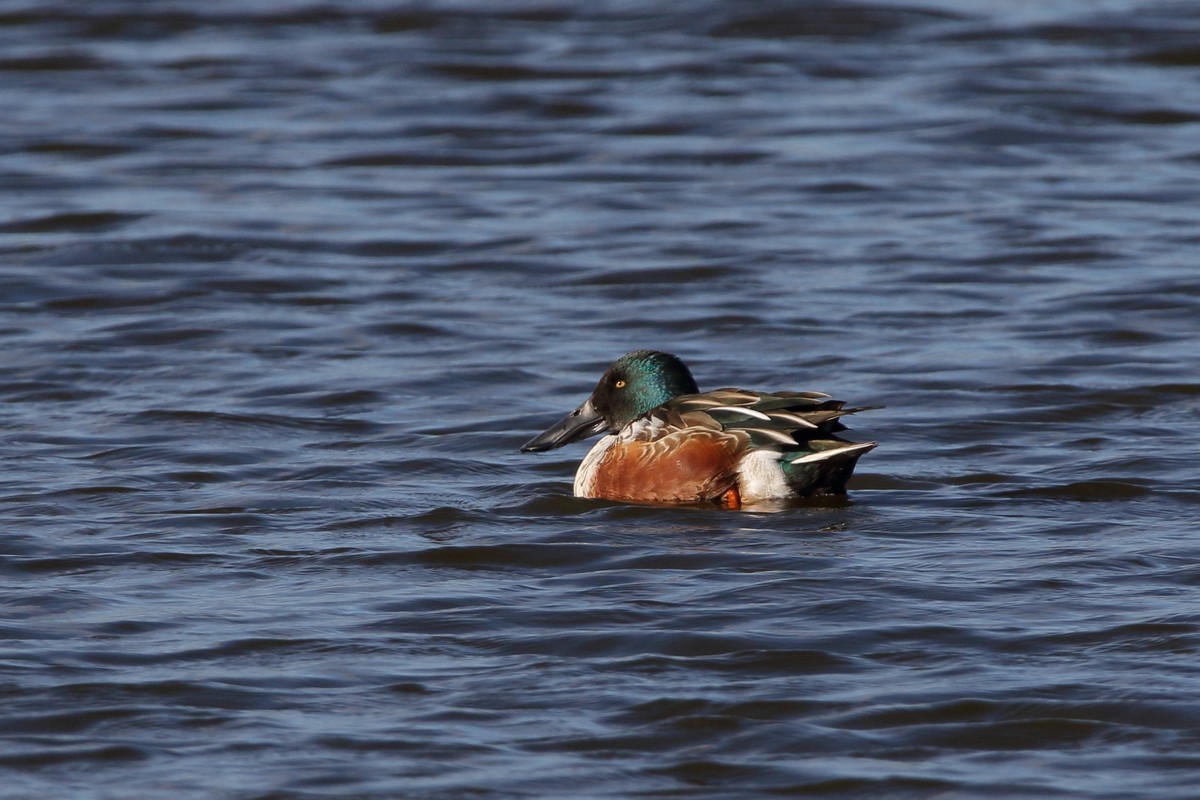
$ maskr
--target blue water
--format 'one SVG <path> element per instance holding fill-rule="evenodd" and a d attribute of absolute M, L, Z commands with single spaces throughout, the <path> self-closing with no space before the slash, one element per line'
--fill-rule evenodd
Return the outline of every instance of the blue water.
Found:
<path fill-rule="evenodd" d="M 526 797 L 1193 798 L 1200 761 L 1200 383 L 1196 376 L 1200 283 L 1200 16 L 1182 2 L 611 2 L 14 2 L 0 0 L 0 705 L 0 796 L 19 798 L 522 798 Z M 854 416 L 852 438 L 881 442 L 859 465 L 846 502 L 801 503 L 770 513 L 634 506 L 571 498 L 571 479 L 586 446 L 521 456 L 519 445 L 581 402 L 611 360 L 641 346 L 677 352 L 704 388 L 810 389 L 881 409 Z"/>

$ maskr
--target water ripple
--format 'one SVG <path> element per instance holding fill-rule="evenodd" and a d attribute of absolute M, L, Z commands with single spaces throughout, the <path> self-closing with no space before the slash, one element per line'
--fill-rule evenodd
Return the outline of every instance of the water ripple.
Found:
<path fill-rule="evenodd" d="M 8 116 L 0 144 L 0 457 L 0 604 L 0 758 L 12 796 L 366 797 L 680 796 L 1191 798 L 1196 780 L 1197 510 L 1196 276 L 1196 20 L 1178 3 L 1053 1 L 1014 7 L 956 2 L 679 3 L 429 2 L 409 9 L 368 3 L 77 4 L 50 0 L 0 8 L 0 98 Z M 644 507 L 570 496 L 583 445 L 526 457 L 517 446 L 579 403 L 613 357 L 640 346 L 679 352 L 702 385 L 826 391 L 878 410 L 855 419 L 855 434 L 882 442 L 857 471 L 848 498 L 731 512 L 702 507 Z"/>

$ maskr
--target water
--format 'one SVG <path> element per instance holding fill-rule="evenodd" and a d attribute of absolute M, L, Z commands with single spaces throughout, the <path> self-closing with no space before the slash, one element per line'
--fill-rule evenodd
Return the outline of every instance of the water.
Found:
<path fill-rule="evenodd" d="M 1190 2 L 562 3 L 0 2 L 0 605 L 0 796 L 76 798 L 991 797 L 1193 798 L 1200 763 L 1200 548 L 1197 544 L 1200 94 L 1200 20 Z M 629 506 L 569 497 L 582 446 L 522 457 L 516 447 L 583 399 L 607 362 L 638 346 L 678 352 L 704 388 L 813 389 L 882 409 L 854 417 L 852 437 L 882 443 L 860 463 L 847 503 L 804 504 L 767 514 Z"/>

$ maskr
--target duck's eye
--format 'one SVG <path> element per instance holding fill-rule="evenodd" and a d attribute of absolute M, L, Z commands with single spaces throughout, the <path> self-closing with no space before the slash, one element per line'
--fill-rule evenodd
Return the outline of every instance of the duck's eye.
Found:
<path fill-rule="evenodd" d="M 626 386 L 626 381 L 623 379 L 618 379 L 615 383 L 615 388 L 621 389 Z"/>

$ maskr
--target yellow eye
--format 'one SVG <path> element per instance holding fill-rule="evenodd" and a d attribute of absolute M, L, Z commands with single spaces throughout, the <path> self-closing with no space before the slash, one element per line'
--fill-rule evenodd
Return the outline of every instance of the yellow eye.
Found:
<path fill-rule="evenodd" d="M 626 387 L 626 381 L 622 379 L 618 379 L 615 384 L 615 387 L 619 389 Z"/>

